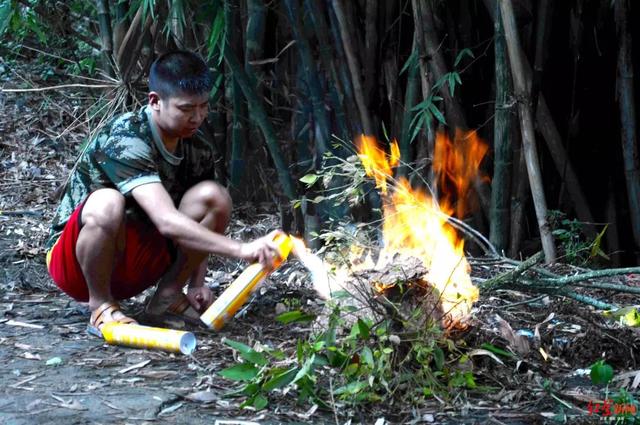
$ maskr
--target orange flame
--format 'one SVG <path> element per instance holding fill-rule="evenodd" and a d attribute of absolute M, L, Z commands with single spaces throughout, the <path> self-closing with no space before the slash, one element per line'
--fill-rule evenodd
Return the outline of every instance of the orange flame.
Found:
<path fill-rule="evenodd" d="M 478 290 L 471 282 L 469 265 L 464 255 L 464 242 L 447 220 L 454 211 L 450 199 L 458 199 L 455 212 L 464 213 L 463 200 L 470 183 L 477 174 L 480 163 L 488 147 L 478 138 L 476 132 L 457 132 L 454 141 L 449 140 L 445 134 L 437 134 L 434 169 L 441 175 L 441 181 L 452 181 L 457 192 L 446 197 L 440 204 L 422 190 L 414 190 L 405 178 L 398 179 L 393 185 L 393 192 L 388 196 L 383 196 L 383 235 L 385 245 L 380 259 L 391 258 L 396 253 L 420 258 L 429 273 L 422 278 L 438 290 L 443 312 L 455 322 L 467 317 L 474 301 L 478 300 Z M 392 168 L 399 161 L 399 152 L 396 142 L 392 144 L 389 158 L 372 137 L 361 136 L 359 147 L 359 156 L 365 168 L 367 175 L 374 178 L 383 195 L 387 195 L 387 185 L 393 181 Z"/>
<path fill-rule="evenodd" d="M 442 198 L 439 204 L 455 205 L 455 217 L 462 218 L 469 210 L 465 202 L 469 187 L 477 175 L 479 167 L 488 149 L 487 143 L 482 142 L 475 131 L 463 132 L 456 129 L 454 139 L 450 140 L 445 133 L 437 133 L 436 138 L 433 165 L 434 172 L 438 174 Z M 453 191 L 446 189 L 448 184 L 453 185 Z"/>

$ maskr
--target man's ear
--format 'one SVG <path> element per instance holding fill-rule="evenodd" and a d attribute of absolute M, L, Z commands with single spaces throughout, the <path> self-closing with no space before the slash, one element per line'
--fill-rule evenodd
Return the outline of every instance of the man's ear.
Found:
<path fill-rule="evenodd" d="M 150 91 L 148 95 L 149 104 L 151 108 L 157 111 L 160 109 L 160 97 L 158 93 L 154 91 Z"/>

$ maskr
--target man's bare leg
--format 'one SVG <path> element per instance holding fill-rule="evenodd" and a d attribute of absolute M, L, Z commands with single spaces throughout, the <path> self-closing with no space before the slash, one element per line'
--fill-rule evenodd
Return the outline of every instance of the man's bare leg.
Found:
<path fill-rule="evenodd" d="M 101 189 L 92 193 L 87 199 L 83 207 L 81 215 L 81 229 L 78 236 L 75 249 L 76 256 L 88 287 L 89 295 L 89 308 L 93 311 L 107 301 L 113 301 L 110 288 L 112 271 L 117 257 L 123 252 L 125 243 L 124 234 L 125 202 L 124 196 L 115 189 Z M 117 320 L 123 316 L 112 318 Z"/>
<path fill-rule="evenodd" d="M 180 211 L 209 229 L 217 233 L 224 234 L 230 218 L 232 205 L 231 199 L 225 188 L 212 181 L 204 181 L 190 188 L 183 197 L 179 206 Z M 198 251 L 188 250 L 182 247 L 178 247 L 178 254 L 176 259 L 169 269 L 161 279 L 156 292 L 149 307 L 149 313 L 155 313 L 153 306 L 161 299 L 171 299 L 181 292 L 186 282 L 190 277 L 190 286 L 201 286 L 204 282 L 206 271 L 208 253 Z"/>

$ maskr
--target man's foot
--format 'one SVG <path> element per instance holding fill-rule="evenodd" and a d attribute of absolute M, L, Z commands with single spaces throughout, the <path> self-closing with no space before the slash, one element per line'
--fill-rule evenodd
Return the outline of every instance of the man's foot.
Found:
<path fill-rule="evenodd" d="M 118 303 L 114 301 L 109 301 L 102 304 L 91 313 L 90 321 L 87 327 L 87 332 L 93 335 L 101 338 L 103 337 L 101 329 L 104 324 L 115 322 L 125 324 L 138 324 L 135 320 L 123 314 Z"/>
<path fill-rule="evenodd" d="M 185 294 L 181 292 L 168 296 L 161 296 L 157 291 L 147 304 L 145 308 L 145 314 L 154 320 L 167 318 L 168 319 L 175 318 L 191 324 L 201 325 L 200 315 L 191 305 Z"/>

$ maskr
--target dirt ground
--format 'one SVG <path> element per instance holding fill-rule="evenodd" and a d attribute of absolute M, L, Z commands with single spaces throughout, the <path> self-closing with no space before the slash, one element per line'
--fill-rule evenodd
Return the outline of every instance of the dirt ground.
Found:
<path fill-rule="evenodd" d="M 308 423 L 433 423 L 478 424 L 597 423 L 605 418 L 589 413 L 589 406 L 604 401 L 605 387 L 592 385 L 585 369 L 603 357 L 615 370 L 614 386 L 636 394 L 640 380 L 638 352 L 640 336 L 637 328 L 626 328 L 607 320 L 591 307 L 558 297 L 538 297 L 505 288 L 483 295 L 474 307 L 472 326 L 458 337 L 468 350 L 476 379 L 483 390 L 465 392 L 460 398 L 445 402 L 434 399 L 417 407 L 404 404 L 353 406 L 336 401 L 330 409 L 318 409 L 309 404 L 297 404 L 294 395 L 278 394 L 266 410 L 239 409 L 242 400 L 225 396 L 235 385 L 217 375 L 220 370 L 235 363 L 233 350 L 221 342 L 224 336 L 251 345 L 258 342 L 295 353 L 296 340 L 306 338 L 311 330 L 303 325 L 284 328 L 274 320 L 280 304 L 293 303 L 314 314 L 323 308 L 310 287 L 310 279 L 300 265 L 292 262 L 279 269 L 245 310 L 220 333 L 186 326 L 197 335 L 198 347 L 192 357 L 109 345 L 85 333 L 89 314 L 86 308 L 58 292 L 45 271 L 43 245 L 56 203 L 52 196 L 72 167 L 77 147 L 81 145 L 85 127 L 75 125 L 73 110 L 87 100 L 70 93 L 13 96 L 0 95 L 0 192 L 0 423 L 13 424 L 128 424 L 187 423 L 191 424 Z M 271 205 L 249 205 L 236 208 L 230 232 L 233 237 L 248 240 L 278 227 L 278 220 Z M 243 263 L 213 259 L 207 281 L 218 293 L 243 269 Z M 486 350 L 486 344 L 505 348 L 517 344 L 504 334 L 505 322 L 513 329 L 512 339 L 528 339 L 529 351 L 513 358 L 500 358 Z M 509 269 L 503 262 L 477 259 L 472 260 L 474 279 L 478 282 Z M 147 293 L 122 305 L 135 317 L 140 317 Z M 620 305 L 634 305 L 638 300 L 631 296 L 615 296 Z M 618 278 L 619 283 L 639 286 L 637 277 Z"/>

